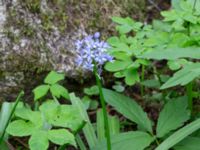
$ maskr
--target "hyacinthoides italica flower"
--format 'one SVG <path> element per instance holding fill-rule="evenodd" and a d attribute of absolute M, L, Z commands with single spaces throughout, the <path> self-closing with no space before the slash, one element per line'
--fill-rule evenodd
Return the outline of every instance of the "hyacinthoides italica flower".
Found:
<path fill-rule="evenodd" d="M 107 150 L 111 150 L 111 143 L 109 126 L 108 121 L 108 117 L 106 109 L 105 99 L 103 94 L 101 81 L 100 74 L 102 65 L 107 61 L 112 61 L 113 59 L 113 57 L 107 54 L 107 49 L 108 51 L 109 45 L 105 42 L 100 40 L 100 34 L 101 33 L 97 32 L 93 35 L 91 35 L 87 36 L 81 40 L 78 40 L 75 44 L 78 56 L 76 61 L 78 66 L 79 66 L 87 70 L 93 71 L 93 72 L 95 76 L 97 85 L 99 90 L 100 100 L 103 111 L 104 120 L 105 124 L 105 133 L 107 141 Z"/>

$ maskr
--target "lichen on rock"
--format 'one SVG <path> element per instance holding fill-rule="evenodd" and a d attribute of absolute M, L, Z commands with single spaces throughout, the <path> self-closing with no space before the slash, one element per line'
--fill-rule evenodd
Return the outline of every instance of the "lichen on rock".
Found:
<path fill-rule="evenodd" d="M 87 71 L 81 70 L 76 65 L 75 61 L 76 55 L 75 47 L 74 45 L 75 41 L 88 33 L 98 31 L 102 31 L 104 36 L 108 34 L 108 33 L 113 32 L 113 27 L 110 19 L 112 16 L 127 15 L 134 14 L 136 11 L 138 16 L 142 16 L 143 9 L 145 0 L 135 0 L 135 5 L 130 6 L 129 3 L 134 1 L 127 0 L 126 2 L 121 0 L 119 1 L 89 0 L 80 1 L 78 0 L 68 0 L 70 1 L 56 0 L 49 1 L 43 0 L 31 0 L 27 1 L 19 0 L 6 0 L 0 2 L 0 81 L 0 93 L 7 93 L 6 91 L 12 92 L 12 88 L 16 89 L 16 87 L 21 88 L 25 87 L 25 85 L 21 85 L 23 80 L 26 80 L 26 74 L 38 72 L 47 72 L 51 70 L 56 70 L 60 72 L 64 72 L 69 78 L 86 77 L 87 75 Z"/>

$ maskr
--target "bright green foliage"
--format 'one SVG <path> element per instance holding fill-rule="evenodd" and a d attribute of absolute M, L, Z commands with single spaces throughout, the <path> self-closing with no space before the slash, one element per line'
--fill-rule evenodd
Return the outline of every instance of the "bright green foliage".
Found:
<path fill-rule="evenodd" d="M 142 58 L 153 59 L 160 60 L 164 59 L 169 60 L 175 60 L 181 58 L 187 58 L 200 59 L 200 48 L 191 47 L 189 48 L 174 48 L 162 49 L 158 49 L 151 51 L 147 52 L 140 56 L 138 56 Z"/>
<path fill-rule="evenodd" d="M 99 94 L 99 90 L 97 86 L 95 86 L 97 85 L 93 86 L 89 88 L 84 88 L 84 93 L 90 96 L 94 95 L 98 95 Z"/>
<path fill-rule="evenodd" d="M 59 81 L 64 80 L 65 77 L 64 74 L 58 74 L 57 72 L 53 71 L 51 71 L 44 80 L 44 83 L 52 85 L 58 82 Z"/>
<path fill-rule="evenodd" d="M 104 126 L 103 113 L 102 109 L 101 109 L 97 111 L 97 133 L 98 139 L 99 141 L 105 139 L 105 131 Z M 115 135 L 119 133 L 120 133 L 120 125 L 119 118 L 116 116 L 110 116 L 109 114 L 108 118 L 109 122 L 110 133 L 111 135 Z"/>
<path fill-rule="evenodd" d="M 175 132 L 170 136 L 155 149 L 156 150 L 167 150 L 169 149 L 182 140 L 200 128 L 200 119 L 198 119 L 192 122 Z"/>
<path fill-rule="evenodd" d="M 175 73 L 165 84 L 161 86 L 161 89 L 163 89 L 179 85 L 183 85 L 182 86 L 187 84 L 192 81 L 196 78 L 200 76 L 200 63 L 195 63 L 187 65 L 186 65 L 180 70 Z"/>
<path fill-rule="evenodd" d="M 65 99 L 69 99 L 68 90 L 59 84 L 57 83 L 60 81 L 64 79 L 64 74 L 60 74 L 55 72 L 56 71 L 51 71 L 47 76 L 43 82 L 47 84 L 43 84 L 37 87 L 33 90 L 34 96 L 34 100 L 36 101 L 42 98 L 47 95 L 49 90 L 50 90 L 51 93 L 53 97 L 59 98 L 64 97 Z"/>
<path fill-rule="evenodd" d="M 34 94 L 34 99 L 37 100 L 41 98 L 46 95 L 48 91 L 50 86 L 48 85 L 41 85 L 37 87 L 33 90 Z"/>
<path fill-rule="evenodd" d="M 79 112 L 82 116 L 84 120 L 85 122 L 86 120 L 86 124 L 83 128 L 83 132 L 86 138 L 88 144 L 90 148 L 94 147 L 96 145 L 97 141 L 97 137 L 95 133 L 95 131 L 91 122 L 88 115 L 83 103 L 82 102 L 78 97 L 76 97 L 74 93 L 72 93 L 68 96 L 70 96 L 70 99 L 73 106 L 77 107 L 77 108 Z"/>
<path fill-rule="evenodd" d="M 58 84 L 54 84 L 50 87 L 50 91 L 52 94 L 53 95 L 58 98 L 62 97 L 61 96 L 65 98 L 66 99 L 70 98 L 69 97 L 68 94 L 68 90 L 62 86 Z"/>
<path fill-rule="evenodd" d="M 48 142 L 47 132 L 43 131 L 36 131 L 38 132 L 34 132 L 29 140 L 29 145 L 31 150 L 39 150 L 37 149 L 43 150 L 47 150 L 49 146 L 49 140 Z"/>
<path fill-rule="evenodd" d="M 187 97 L 182 97 L 174 100 L 170 100 L 164 107 L 160 113 L 158 120 L 156 131 L 157 131 L 157 137 L 161 138 L 171 131 L 174 130 L 183 125 L 184 121 L 185 122 L 189 119 L 190 115 L 189 111 L 187 109 Z"/>
<path fill-rule="evenodd" d="M 103 91 L 105 98 L 106 102 L 110 105 L 114 107 L 117 111 L 124 115 L 125 117 L 138 124 L 139 127 L 144 130 L 150 132 L 152 132 L 152 126 L 151 122 L 147 116 L 147 115 L 142 109 L 135 101 L 130 98 L 116 92 L 106 89 L 103 90 Z"/>
<path fill-rule="evenodd" d="M 131 30 L 135 30 L 136 31 L 140 29 L 142 25 L 142 23 L 133 21 L 132 19 L 128 17 L 124 18 L 117 17 L 113 17 L 112 20 L 112 21 L 121 25 L 117 26 L 116 25 L 116 30 L 120 31 L 118 32 L 122 34 L 130 32 Z"/>
<path fill-rule="evenodd" d="M 71 143 L 69 144 L 76 146 L 75 139 L 74 140 L 74 135 L 67 130 L 65 129 L 56 129 L 48 131 L 48 139 L 52 142 L 59 145 L 63 145 L 67 143 Z"/>
<path fill-rule="evenodd" d="M 150 145 L 150 144 L 154 139 L 153 137 L 148 134 L 144 132 L 138 131 L 134 132 L 130 131 L 130 132 L 121 133 L 113 136 L 111 139 L 112 139 L 112 150 L 142 150 L 148 146 Z M 106 144 L 104 139 L 102 142 L 100 142 L 93 148 L 90 150 L 106 150 Z"/>
<path fill-rule="evenodd" d="M 22 119 L 20 119 L 16 120 L 10 123 L 7 129 L 7 133 L 14 136 L 21 136 L 19 137 L 28 136 L 32 136 L 29 140 L 29 145 L 31 149 L 32 150 L 39 150 L 37 149 L 45 150 L 47 149 L 49 144 L 49 140 L 54 143 L 60 145 L 66 144 L 70 144 L 76 146 L 75 138 L 74 135 L 64 128 L 68 128 L 74 131 L 78 130 L 81 125 L 82 125 L 83 121 L 83 120 L 76 107 L 71 105 L 60 105 L 55 102 L 52 100 L 48 100 L 39 107 L 39 111 L 33 111 L 29 108 L 23 107 L 16 109 L 15 116 Z M 53 127 L 60 128 L 62 129 L 52 129 Z"/>

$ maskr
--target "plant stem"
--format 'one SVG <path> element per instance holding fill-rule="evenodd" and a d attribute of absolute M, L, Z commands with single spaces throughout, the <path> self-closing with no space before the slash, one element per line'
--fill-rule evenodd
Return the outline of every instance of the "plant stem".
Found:
<path fill-rule="evenodd" d="M 145 67 L 146 66 L 142 65 L 142 71 L 141 78 L 141 82 L 145 81 L 144 80 L 145 72 Z M 143 98 L 144 94 L 144 87 L 141 83 L 141 95 Z"/>
<path fill-rule="evenodd" d="M 14 105 L 9 116 L 9 117 L 3 130 L 3 132 L 0 138 L 0 145 L 3 140 L 6 130 L 7 127 L 12 117 L 19 102 L 21 98 L 24 94 L 24 91 L 21 91 L 18 96 Z"/>
<path fill-rule="evenodd" d="M 193 82 L 190 82 L 186 87 L 187 94 L 188 98 L 188 107 L 190 110 L 192 114 L 193 106 Z"/>
<path fill-rule="evenodd" d="M 106 110 L 105 99 L 103 94 L 102 87 L 100 79 L 97 68 L 96 63 L 94 66 L 94 72 L 96 80 L 97 85 L 99 90 L 100 100 L 103 111 L 104 120 L 105 126 L 105 132 L 107 143 L 107 150 L 111 150 L 111 143 L 110 132 L 108 120 L 108 115 Z"/>

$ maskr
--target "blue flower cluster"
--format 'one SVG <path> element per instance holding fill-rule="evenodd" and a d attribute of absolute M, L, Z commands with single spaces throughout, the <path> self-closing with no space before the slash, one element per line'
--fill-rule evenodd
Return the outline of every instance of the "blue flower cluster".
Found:
<path fill-rule="evenodd" d="M 75 44 L 78 55 L 77 59 L 76 60 L 77 65 L 82 67 L 83 68 L 88 70 L 93 71 L 94 63 L 96 63 L 99 68 L 107 61 L 112 61 L 113 59 L 113 57 L 107 54 L 107 49 L 108 51 L 109 45 L 105 42 L 100 40 L 100 34 L 101 33 L 97 32 L 93 35 L 91 35 L 87 36 L 81 40 L 77 40 Z"/>

